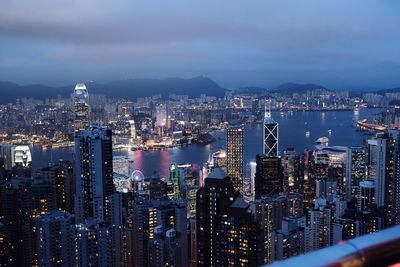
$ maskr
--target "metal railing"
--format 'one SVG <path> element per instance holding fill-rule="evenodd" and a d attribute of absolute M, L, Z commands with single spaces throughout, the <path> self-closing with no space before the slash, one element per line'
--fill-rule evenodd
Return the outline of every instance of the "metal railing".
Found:
<path fill-rule="evenodd" d="M 315 267 L 319 266 L 330 267 L 340 267 L 338 266 L 348 267 L 369 266 L 367 267 L 388 266 L 400 262 L 400 225 L 377 232 L 373 234 L 361 236 L 330 247 L 278 262 L 274 263 L 268 266 L 275 267 Z"/>

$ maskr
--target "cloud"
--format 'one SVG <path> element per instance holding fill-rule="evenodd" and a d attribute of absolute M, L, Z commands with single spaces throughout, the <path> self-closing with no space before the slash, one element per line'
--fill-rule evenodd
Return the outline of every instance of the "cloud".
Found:
<path fill-rule="evenodd" d="M 20 73 L 29 81 L 35 73 L 44 72 L 56 65 L 60 72 L 53 75 L 61 77 L 87 72 L 99 77 L 108 77 L 103 69 L 97 74 L 87 68 L 99 69 L 98 64 L 113 66 L 113 74 L 132 71 L 138 75 L 152 76 L 152 71 L 160 75 L 168 75 L 173 72 L 178 76 L 182 73 L 189 75 L 217 73 L 221 80 L 232 80 L 232 85 L 251 78 L 263 81 L 262 72 L 279 73 L 282 78 L 297 78 L 303 75 L 312 82 L 320 72 L 330 71 L 333 75 L 357 71 L 357 66 L 371 66 L 367 71 L 372 72 L 375 67 L 390 61 L 393 67 L 400 62 L 400 56 L 397 51 L 400 40 L 400 18 L 393 9 L 394 2 L 361 0 L 351 1 L 340 0 L 270 1 L 262 0 L 246 1 L 230 0 L 210 1 L 150 1 L 60 0 L 56 1 L 44 0 L 3 0 L 0 6 L 0 66 L 8 66 L 9 70 L 0 70 L 0 78 L 15 79 L 18 66 L 26 71 L 32 68 L 32 74 Z M 260 78 L 248 74 L 248 70 L 253 70 Z M 334 83 L 332 78 L 327 78 L 327 83 Z M 230 77 L 234 72 L 236 77 Z M 265 83 L 271 82 L 265 78 Z"/>

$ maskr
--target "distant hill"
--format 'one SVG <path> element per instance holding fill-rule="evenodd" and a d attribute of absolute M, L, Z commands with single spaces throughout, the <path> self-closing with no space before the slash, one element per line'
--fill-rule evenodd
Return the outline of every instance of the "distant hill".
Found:
<path fill-rule="evenodd" d="M 150 96 L 154 94 L 161 94 L 165 97 L 169 94 L 174 94 L 188 95 L 191 97 L 197 97 L 201 94 L 205 94 L 218 97 L 223 97 L 227 89 L 220 87 L 216 82 L 206 77 L 200 76 L 188 79 L 177 78 L 157 79 L 141 79 L 119 80 L 106 83 L 86 83 L 89 93 L 98 94 L 103 94 L 109 97 L 123 98 L 132 100 L 141 97 Z M 8 103 L 13 102 L 18 98 L 34 98 L 38 99 L 55 98 L 59 95 L 62 97 L 69 97 L 73 90 L 75 85 L 59 87 L 53 87 L 42 85 L 20 85 L 9 82 L 0 82 L 0 103 Z"/>

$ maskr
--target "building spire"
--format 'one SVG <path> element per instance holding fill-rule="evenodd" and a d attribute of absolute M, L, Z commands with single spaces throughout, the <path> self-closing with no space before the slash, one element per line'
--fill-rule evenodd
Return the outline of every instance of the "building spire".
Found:
<path fill-rule="evenodd" d="M 266 106 L 267 104 L 266 105 L 267 101 L 265 98 L 264 109 L 264 115 L 265 113 L 264 117 L 267 118 L 271 118 L 271 102 L 272 101 L 268 100 L 269 104 L 268 113 L 267 110 Z"/>

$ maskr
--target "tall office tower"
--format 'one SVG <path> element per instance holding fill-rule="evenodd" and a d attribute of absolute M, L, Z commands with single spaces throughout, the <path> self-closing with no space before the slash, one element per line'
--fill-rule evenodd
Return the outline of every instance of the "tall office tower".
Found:
<path fill-rule="evenodd" d="M 389 226 L 395 224 L 397 220 L 400 223 L 400 158 L 399 140 L 400 142 L 400 134 L 399 130 L 388 130 L 390 132 L 377 134 L 375 138 L 368 141 L 370 155 L 375 155 L 375 166 L 370 167 L 375 175 L 374 179 L 375 181 L 375 195 L 377 207 L 381 207 L 385 209 L 386 213 L 386 225 Z"/>
<path fill-rule="evenodd" d="M 74 252 L 73 262 L 72 266 L 111 266 L 111 244 L 110 233 L 107 227 L 103 223 L 99 223 L 97 219 L 88 219 L 84 223 L 78 224 L 72 226 L 72 248 Z"/>
<path fill-rule="evenodd" d="M 284 151 L 283 164 L 283 176 L 284 180 L 283 184 L 285 192 L 293 193 L 298 192 L 296 193 L 303 192 L 303 185 L 304 169 L 302 159 L 296 152 L 293 148 L 289 148 Z"/>
<path fill-rule="evenodd" d="M 307 240 L 309 246 L 314 250 L 326 247 L 331 245 L 332 241 L 332 237 L 331 233 L 332 229 L 332 211 L 330 206 L 328 206 L 325 199 L 315 199 L 315 205 L 314 209 L 309 210 L 311 232 L 312 232 L 311 240 Z"/>
<path fill-rule="evenodd" d="M 243 184 L 244 172 L 243 168 L 244 150 L 244 129 L 241 127 L 229 127 L 227 130 L 227 173 L 231 179 L 233 184 L 234 188 L 242 194 L 243 192 Z"/>
<path fill-rule="evenodd" d="M 36 218 L 36 250 L 38 262 L 38 266 L 73 266 L 74 251 L 72 249 L 71 242 L 73 238 L 71 231 L 72 231 L 71 226 L 74 218 L 68 212 L 56 210 L 54 210 Z"/>
<path fill-rule="evenodd" d="M 197 194 L 196 227 L 197 249 L 197 266 L 219 266 L 221 259 L 218 254 L 220 249 L 217 242 L 221 238 L 219 228 L 223 222 L 227 222 L 229 207 L 235 200 L 237 194 L 229 177 L 219 168 L 214 168 L 213 170 L 205 180 L 205 185 L 198 190 Z"/>
<path fill-rule="evenodd" d="M 76 136 L 80 131 L 83 131 L 88 129 L 90 124 L 89 121 L 89 111 L 88 92 L 84 83 L 79 83 L 75 86 L 75 90 L 73 95 L 74 113 L 74 132 Z"/>
<path fill-rule="evenodd" d="M 375 203 L 375 182 L 372 180 L 364 180 L 359 183 L 358 203 L 357 207 L 359 211 L 370 210 Z"/>
<path fill-rule="evenodd" d="M 241 197 L 238 197 L 229 209 L 227 223 L 221 222 L 220 238 L 214 241 L 219 245 L 219 250 L 217 256 L 221 261 L 221 266 L 256 266 L 258 263 L 258 249 L 259 251 L 258 242 L 258 225 L 254 218 L 254 216 L 249 210 L 249 204 L 244 201 Z"/>
<path fill-rule="evenodd" d="M 339 218 L 332 224 L 333 239 L 332 242 L 333 245 L 340 243 L 342 241 L 354 238 L 358 236 L 357 229 L 357 225 L 356 223 L 353 219 Z"/>
<path fill-rule="evenodd" d="M 264 122 L 263 141 L 263 154 L 267 156 L 271 156 L 274 157 L 278 156 L 278 123 L 272 119 L 271 109 L 270 105 L 272 104 L 269 101 L 269 110 L 267 111 L 265 106 Z"/>
<path fill-rule="evenodd" d="M 266 195 L 276 195 L 283 191 L 283 184 L 282 173 L 281 158 L 276 156 L 257 155 L 256 160 L 255 190 L 255 198 L 258 199 Z"/>
<path fill-rule="evenodd" d="M 300 255 L 304 253 L 304 247 L 305 237 L 304 226 L 299 224 L 299 220 L 291 218 L 284 218 L 282 221 L 282 225 L 281 229 L 276 232 L 275 236 L 275 243 L 276 241 L 275 250 L 275 254 L 274 256 L 275 260 L 282 260 L 291 257 Z"/>
<path fill-rule="evenodd" d="M 112 131 L 103 129 L 96 127 L 92 127 L 91 129 L 80 132 L 75 139 L 75 159 L 76 181 L 76 194 L 75 207 L 76 219 L 78 223 L 82 222 L 87 218 L 94 218 L 106 223 L 110 222 L 110 209 L 111 195 L 113 192 L 112 140 Z"/>
<path fill-rule="evenodd" d="M 360 182 L 365 179 L 366 169 L 366 164 L 365 159 L 366 157 L 364 149 L 361 147 L 351 147 L 348 150 L 346 161 L 347 159 L 346 168 L 346 198 L 349 202 L 352 199 L 356 199 L 358 194 Z"/>

